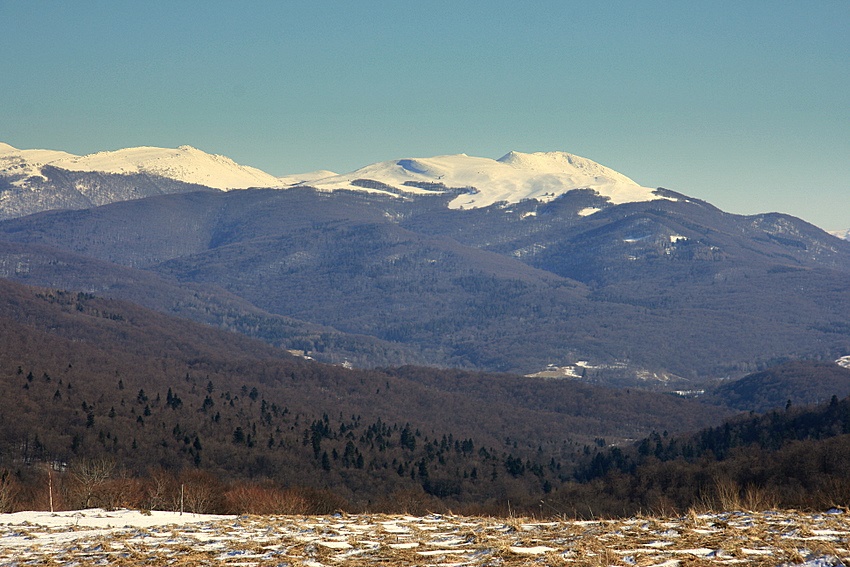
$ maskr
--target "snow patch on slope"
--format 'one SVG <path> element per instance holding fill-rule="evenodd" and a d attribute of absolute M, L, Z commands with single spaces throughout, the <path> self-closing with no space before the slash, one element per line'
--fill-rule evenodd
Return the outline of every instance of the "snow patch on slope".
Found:
<path fill-rule="evenodd" d="M 829 233 L 839 238 L 846 240 L 850 240 L 850 229 L 844 229 L 846 230 L 830 231 L 829 232 Z"/>
<path fill-rule="evenodd" d="M 498 160 L 469 156 L 465 154 L 439 156 L 430 158 L 409 158 L 373 164 L 347 174 L 333 176 L 308 183 L 320 190 L 355 190 L 395 194 L 399 193 L 430 194 L 451 189 L 461 193 L 450 202 L 449 208 L 458 209 L 486 207 L 499 202 L 514 203 L 529 199 L 547 202 L 573 189 L 591 189 L 614 204 L 662 199 L 653 189 L 641 186 L 627 177 L 588 159 L 563 152 L 520 153 L 510 152 Z"/>
<path fill-rule="evenodd" d="M 282 176 L 277 178 L 279 182 L 280 186 L 284 187 L 304 185 L 319 180 L 338 175 L 337 173 L 327 170 L 318 170 L 312 172 Z"/>

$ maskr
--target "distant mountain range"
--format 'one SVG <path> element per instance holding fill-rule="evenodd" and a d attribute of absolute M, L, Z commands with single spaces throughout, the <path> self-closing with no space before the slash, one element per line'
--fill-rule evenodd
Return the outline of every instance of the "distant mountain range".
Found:
<path fill-rule="evenodd" d="M 575 189 L 590 189 L 613 204 L 668 198 L 651 189 L 643 187 L 621 174 L 585 158 L 563 152 L 533 153 L 510 152 L 498 160 L 458 155 L 399 160 L 377 163 L 340 176 L 328 170 L 277 178 L 255 168 L 240 165 L 225 156 L 208 154 L 189 145 L 174 149 L 142 147 L 103 152 L 82 156 L 51 150 L 21 150 L 0 142 L 0 214 L 7 218 L 53 209 L 75 209 L 161 194 L 179 193 L 204 188 L 224 190 L 255 188 L 310 186 L 321 191 L 347 190 L 389 195 L 456 195 L 448 204 L 451 209 L 478 208 L 500 203 L 516 203 L 530 199 L 545 203 Z M 598 210 L 591 207 L 580 212 L 587 216 Z"/>
<path fill-rule="evenodd" d="M 176 149 L 138 148 L 83 156 L 0 145 L 0 219 L 0 275 L 26 283 L 73 289 L 123 299 L 253 336 L 325 361 L 368 366 L 410 363 L 561 376 L 598 382 L 664 387 L 742 374 L 794 357 L 834 360 L 850 353 L 850 244 L 788 214 L 735 215 L 671 190 L 646 188 L 595 162 L 562 152 L 526 154 L 512 152 L 497 160 L 462 155 L 403 159 L 375 164 L 345 175 L 322 172 L 277 178 L 186 146 Z"/>

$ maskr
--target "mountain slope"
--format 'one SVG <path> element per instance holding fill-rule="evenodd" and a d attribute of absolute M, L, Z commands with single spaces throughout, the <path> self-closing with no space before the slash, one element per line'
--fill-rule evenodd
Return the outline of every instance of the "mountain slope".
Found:
<path fill-rule="evenodd" d="M 828 362 L 818 363 L 807 361 L 791 361 L 719 386 L 707 395 L 704 401 L 713 401 L 722 405 L 745 411 L 763 412 L 785 408 L 788 403 L 795 406 L 827 403 L 833 395 L 841 399 L 850 395 L 850 369 Z"/>
<path fill-rule="evenodd" d="M 322 362 L 349 363 L 359 366 L 369 366 L 404 363 L 426 363 L 425 358 L 401 344 L 384 342 L 369 336 L 344 333 L 329 327 L 267 312 L 216 285 L 181 283 L 167 280 L 151 272 L 130 268 L 42 245 L 4 242 L 0 246 L 0 276 L 30 285 L 74 290 L 103 297 L 130 301 L 146 308 L 260 339 L 276 347 L 301 352 Z"/>
<path fill-rule="evenodd" d="M 850 352 L 850 330 L 839 314 L 850 311 L 850 290 L 846 274 L 850 263 L 850 246 L 793 217 L 770 215 L 747 217 L 728 215 L 707 204 L 668 192 L 671 198 L 611 206 L 591 192 L 571 191 L 548 203 L 533 201 L 465 210 L 446 208 L 453 195 L 392 196 L 346 191 L 335 193 L 296 188 L 161 196 L 82 211 L 52 212 L 0 223 L 0 238 L 13 242 L 45 245 L 123 265 L 152 270 L 176 284 L 215 285 L 244 299 L 262 311 L 390 342 L 428 364 L 531 373 L 553 366 L 565 367 L 587 360 L 584 380 L 670 386 L 678 380 L 743 374 L 785 357 L 820 356 L 833 360 Z M 577 213 L 596 203 L 605 209 L 587 217 Z M 388 353 L 373 359 L 374 364 L 394 363 Z M 368 365 L 368 354 L 357 359 Z"/>
<path fill-rule="evenodd" d="M 158 195 L 214 190 L 200 185 L 189 184 L 163 177 L 141 173 L 129 175 L 89 172 L 74 172 L 47 165 L 38 169 L 38 175 L 25 178 L 13 176 L 0 177 L 0 219 L 17 218 L 45 211 L 68 209 L 85 209 L 115 202 L 120 202 Z"/>
<path fill-rule="evenodd" d="M 717 426 L 693 434 L 673 435 L 654 433 L 633 446 L 607 448 L 588 458 L 575 474 L 582 486 L 569 486 L 549 497 L 560 507 L 576 501 L 593 501 L 593 511 L 638 510 L 662 506 L 682 511 L 705 506 L 732 510 L 749 509 L 824 509 L 845 505 L 847 501 L 847 469 L 850 464 L 850 399 L 834 397 L 819 406 L 789 407 L 759 415 L 739 416 Z M 808 368 L 814 377 L 830 369 Z"/>
<path fill-rule="evenodd" d="M 46 463 L 61 462 L 74 470 L 87 461 L 114 461 L 131 476 L 156 474 L 158 469 L 191 477 L 250 480 L 270 479 L 282 485 L 332 489 L 337 497 L 364 507 L 400 489 L 478 504 L 507 494 L 542 495 L 545 481 L 556 486 L 584 445 L 601 435 L 613 440 L 644 435 L 660 426 L 675 431 L 717 423 L 729 411 L 673 397 L 501 375 L 454 375 L 426 369 L 408 369 L 403 373 L 353 370 L 297 359 L 258 341 L 156 313 L 125 302 L 97 298 L 90 294 L 31 288 L 0 279 L 0 385 L 6 394 L 0 401 L 0 466 L 35 487 Z M 455 395 L 453 383 L 467 378 L 479 384 L 464 396 Z"/>

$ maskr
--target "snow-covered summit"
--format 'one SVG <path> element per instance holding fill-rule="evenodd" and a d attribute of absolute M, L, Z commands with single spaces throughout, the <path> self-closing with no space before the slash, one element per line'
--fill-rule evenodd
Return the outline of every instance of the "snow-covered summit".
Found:
<path fill-rule="evenodd" d="M 564 152 L 545 152 L 525 153 L 512 151 L 497 160 L 498 161 L 520 169 L 548 172 L 554 171 L 563 173 L 588 175 L 588 176 L 609 178 L 625 184 L 637 185 L 633 180 L 615 171 L 589 159 Z"/>
<path fill-rule="evenodd" d="M 258 169 L 238 164 L 231 159 L 220 155 L 209 154 L 191 146 L 181 146 L 176 149 L 169 149 L 153 147 L 141 147 L 103 152 L 60 160 L 51 164 L 56 167 L 74 171 L 95 171 L 126 174 L 141 173 L 155 174 L 177 180 L 223 190 L 253 187 L 273 187 L 281 185 L 277 178 Z"/>
<path fill-rule="evenodd" d="M 449 203 L 449 207 L 455 209 L 484 207 L 500 202 L 513 203 L 528 199 L 548 201 L 574 189 L 589 189 L 610 200 L 612 204 L 660 199 L 653 189 L 641 186 L 627 177 L 588 159 L 563 152 L 530 153 L 510 152 L 498 160 L 458 154 L 424 158 L 409 158 L 376 163 L 346 174 L 321 179 L 308 184 L 321 190 L 354 190 L 393 193 L 432 193 L 443 185 L 445 189 L 467 189 Z"/>
<path fill-rule="evenodd" d="M 617 172 L 588 159 L 564 152 L 521 153 L 513 151 L 498 159 L 475 157 L 463 154 L 401 159 L 376 163 L 342 175 L 323 170 L 309 173 L 276 177 L 258 169 L 242 165 L 225 156 L 210 154 L 188 145 L 176 148 L 138 147 L 79 156 L 60 151 L 35 149 L 21 150 L 0 142 L 0 175 L 16 190 L 0 198 L 0 216 L 18 216 L 52 208 L 78 208 L 184 189 L 155 182 L 156 187 L 140 190 L 137 181 L 126 181 L 120 190 L 115 185 L 118 180 L 49 180 L 46 166 L 77 173 L 142 174 L 222 190 L 256 187 L 284 189 L 299 186 L 309 186 L 324 191 L 346 190 L 376 192 L 392 195 L 449 193 L 453 196 L 448 206 L 453 209 L 481 208 L 497 203 L 514 203 L 530 199 L 546 202 L 575 189 L 590 189 L 613 204 L 657 200 L 665 197 Z M 600 209 L 589 208 L 580 214 L 592 214 Z M 57 187 L 57 183 L 72 183 L 67 187 Z"/>
<path fill-rule="evenodd" d="M 277 178 L 258 169 L 238 164 L 225 156 L 210 154 L 189 146 L 181 146 L 175 149 L 152 147 L 142 147 L 100 152 L 83 156 L 49 150 L 19 150 L 7 144 L 0 144 L 0 175 L 40 176 L 41 167 L 48 165 L 65 170 L 125 174 L 146 173 L 223 190 L 253 187 L 274 187 L 282 185 Z"/>

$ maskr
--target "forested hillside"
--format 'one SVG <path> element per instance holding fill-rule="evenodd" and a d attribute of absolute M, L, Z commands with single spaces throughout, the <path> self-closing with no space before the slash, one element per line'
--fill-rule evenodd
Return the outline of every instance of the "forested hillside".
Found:
<path fill-rule="evenodd" d="M 832 362 L 823 362 L 796 360 L 777 365 L 734 381 L 723 382 L 704 397 L 702 401 L 713 402 L 744 411 L 764 412 L 774 409 L 780 409 L 788 405 L 802 406 L 828 402 L 833 395 L 842 398 L 850 395 L 850 369 L 838 365 Z"/>
<path fill-rule="evenodd" d="M 850 504 L 850 484 L 846 472 L 850 466 L 850 399 L 833 396 L 829 402 L 816 406 L 789 406 L 760 415 L 742 416 L 693 434 L 677 435 L 665 431 L 654 433 L 636 444 L 599 450 L 575 470 L 575 480 L 546 498 L 555 506 L 585 514 L 591 509 L 598 514 L 632 514 L 639 511 L 673 512 L 682 513 L 690 508 L 737 509 L 761 510 L 776 507 L 785 508 L 822 509 Z M 807 372 L 816 381 L 820 372 L 829 374 L 832 369 L 824 368 Z"/>
<path fill-rule="evenodd" d="M 0 222 L 0 236 L 18 249 L 0 257 L 4 275 L 25 283 L 78 290 L 141 302 L 151 307 L 247 334 L 287 348 L 307 350 L 326 361 L 347 361 L 362 367 L 414 364 L 526 373 L 588 361 L 585 381 L 640 387 L 691 389 L 695 382 L 741 376 L 784 360 L 805 357 L 833 360 L 850 352 L 850 330 L 839 314 L 850 310 L 850 244 L 792 217 L 782 215 L 732 216 L 700 201 L 667 191 L 668 199 L 605 207 L 589 217 L 578 213 L 601 205 L 599 196 L 575 190 L 549 202 L 528 201 L 469 210 L 447 210 L 445 195 L 392 197 L 349 192 L 327 193 L 300 188 L 283 191 L 267 190 L 166 195 L 78 211 L 57 211 Z M 118 284 L 132 273 L 145 270 L 146 288 Z"/>
<path fill-rule="evenodd" d="M 498 508 L 506 503 L 537 499 L 568 480 L 577 457 L 606 442 L 638 437 L 660 427 L 684 430 L 718 422 L 728 411 L 691 401 L 636 391 L 618 391 L 561 381 L 547 381 L 508 376 L 442 373 L 429 370 L 363 371 L 323 365 L 290 356 L 263 343 L 182 320 L 166 317 L 129 304 L 76 292 L 30 288 L 0 280 L 3 302 L 0 306 L 3 397 L 0 410 L 0 464 L 5 482 L 17 485 L 20 501 L 41 502 L 44 476 L 50 467 L 64 486 L 65 505 L 77 506 L 115 495 L 80 492 L 83 472 L 94 463 L 111 463 L 109 481 L 134 479 L 137 487 L 163 476 L 209 485 L 217 483 L 270 483 L 277 490 L 301 490 L 311 507 L 392 508 L 402 500 Z"/>

